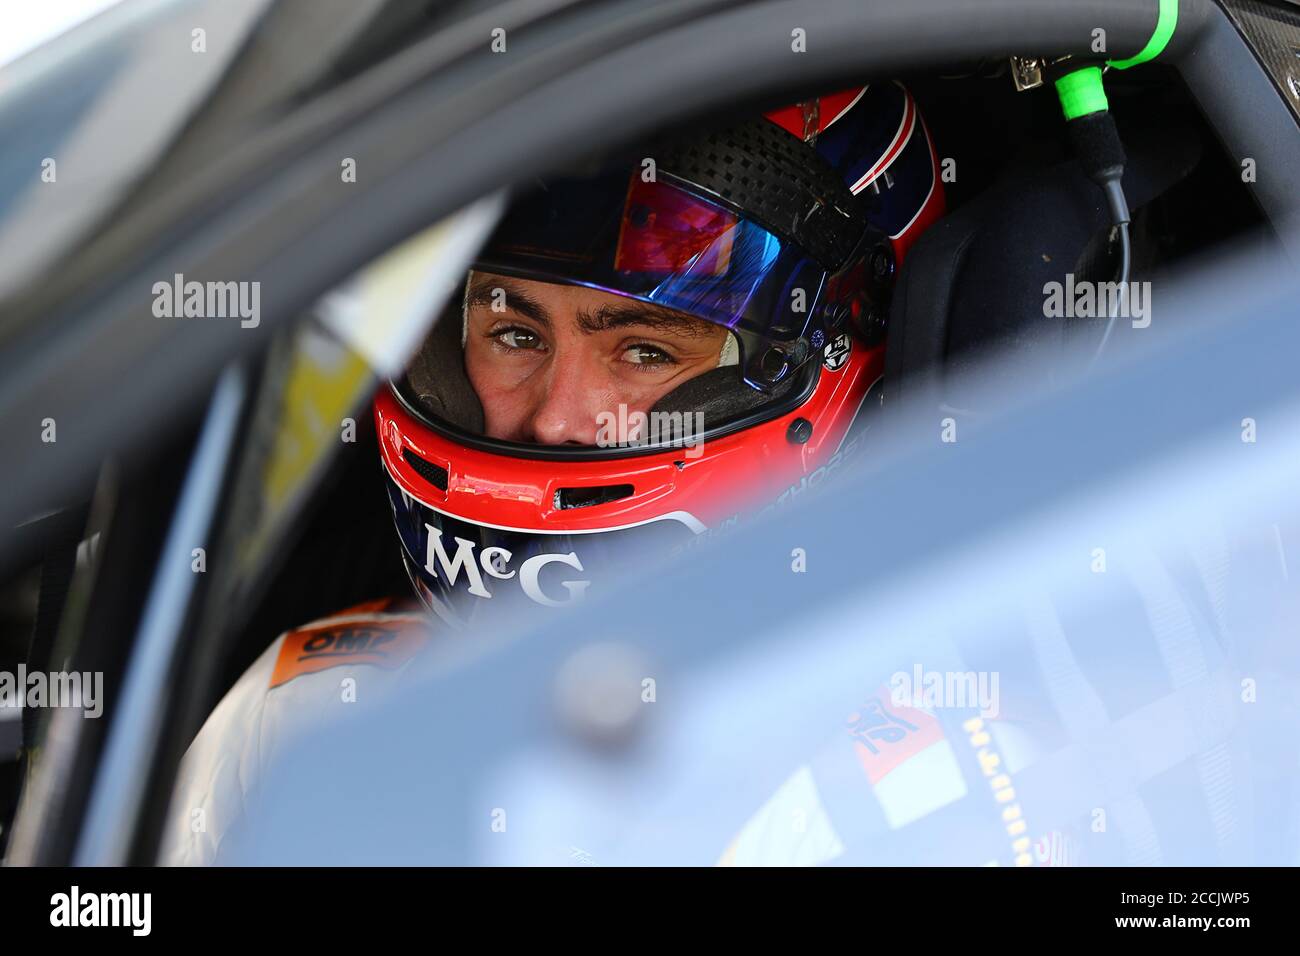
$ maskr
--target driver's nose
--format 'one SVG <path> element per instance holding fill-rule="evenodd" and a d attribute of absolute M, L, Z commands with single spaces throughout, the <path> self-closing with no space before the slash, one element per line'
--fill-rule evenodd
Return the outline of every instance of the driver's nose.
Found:
<path fill-rule="evenodd" d="M 599 362 L 593 360 L 580 349 L 555 354 L 541 394 L 526 424 L 526 440 L 549 445 L 569 443 L 594 446 L 599 430 L 599 414 L 605 411 L 616 411 L 616 393 L 609 386 Z"/>

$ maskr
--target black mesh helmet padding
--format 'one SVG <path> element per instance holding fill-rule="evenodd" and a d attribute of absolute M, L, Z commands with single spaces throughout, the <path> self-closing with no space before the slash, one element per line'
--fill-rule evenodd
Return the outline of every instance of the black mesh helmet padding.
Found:
<path fill-rule="evenodd" d="M 747 122 L 663 143 L 653 152 L 660 173 L 691 183 L 723 199 L 726 203 L 775 234 L 794 241 L 822 265 L 834 272 L 844 265 L 866 229 L 866 200 L 853 194 L 843 177 L 812 147 L 769 120 L 760 118 Z"/>
<path fill-rule="evenodd" d="M 459 295 L 440 316 L 406 372 L 403 379 L 410 397 L 416 400 L 424 411 L 474 434 L 481 434 L 485 425 L 482 407 L 465 371 L 463 349 L 461 340 L 463 300 Z"/>

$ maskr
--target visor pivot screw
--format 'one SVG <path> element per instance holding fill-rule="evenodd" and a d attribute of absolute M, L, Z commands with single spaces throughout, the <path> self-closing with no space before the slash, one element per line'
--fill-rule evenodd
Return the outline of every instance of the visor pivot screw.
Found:
<path fill-rule="evenodd" d="M 767 381 L 774 383 L 780 380 L 787 370 L 789 364 L 787 355 L 780 348 L 772 347 L 764 354 L 761 360 L 761 371 Z"/>
<path fill-rule="evenodd" d="M 801 417 L 793 420 L 790 424 L 787 431 L 787 437 L 790 443 L 802 445 L 809 441 L 813 432 L 813 427 L 811 421 Z"/>
<path fill-rule="evenodd" d="M 887 327 L 887 314 L 879 307 L 871 305 L 861 320 L 861 328 L 863 336 L 869 346 L 875 346 L 883 337 Z"/>
<path fill-rule="evenodd" d="M 818 349 L 822 348 L 824 346 L 825 338 L 823 333 L 821 330 L 817 330 L 812 334 L 811 341 L 812 347 Z"/>
<path fill-rule="evenodd" d="M 891 272 L 891 263 L 889 255 L 883 248 L 877 248 L 872 254 L 871 261 L 871 265 L 874 275 L 879 279 L 885 278 Z"/>

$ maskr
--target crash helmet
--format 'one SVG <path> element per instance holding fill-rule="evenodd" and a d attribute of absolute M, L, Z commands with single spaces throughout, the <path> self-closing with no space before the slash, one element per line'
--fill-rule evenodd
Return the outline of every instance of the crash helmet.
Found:
<path fill-rule="evenodd" d="M 440 618 L 457 625 L 504 603 L 559 607 L 582 599 L 632 558 L 678 554 L 753 515 L 781 506 L 831 477 L 855 452 L 878 399 L 891 290 L 909 245 L 945 208 L 933 144 L 910 93 L 898 83 L 875 83 L 660 138 L 522 186 L 404 371 L 380 389 L 373 405 L 383 472 L 407 570 L 420 599 Z M 687 368 L 658 344 L 617 341 L 621 328 L 687 335 L 694 357 Z M 580 350 L 603 336 L 622 352 L 590 356 Z M 562 403 L 542 428 L 540 405 Z M 609 376 L 628 382 L 629 401 Z"/>

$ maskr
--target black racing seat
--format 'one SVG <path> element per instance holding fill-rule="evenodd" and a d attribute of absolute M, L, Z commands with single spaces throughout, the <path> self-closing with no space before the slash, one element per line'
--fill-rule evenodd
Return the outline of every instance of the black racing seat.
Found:
<path fill-rule="evenodd" d="M 1109 223 L 1102 194 L 1073 160 L 1054 165 L 1015 171 L 932 226 L 911 249 L 903 265 L 891 309 L 882 402 L 889 407 L 903 397 L 958 411 L 969 410 L 955 390 L 952 376 L 993 347 L 1023 360 L 1027 374 L 1048 376 L 1069 335 L 1100 337 L 1104 321 L 1049 318 L 1044 316 L 1045 284 L 1066 281 L 1067 274 L 1104 282 L 1114 279 L 1104 251 Z M 1123 184 L 1137 223 L 1143 207 L 1190 174 L 1203 153 L 1199 136 L 1189 128 L 1124 134 L 1128 157 Z M 1138 278 L 1142 258 L 1135 239 L 1133 278 Z"/>

